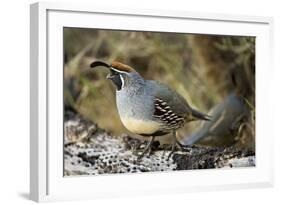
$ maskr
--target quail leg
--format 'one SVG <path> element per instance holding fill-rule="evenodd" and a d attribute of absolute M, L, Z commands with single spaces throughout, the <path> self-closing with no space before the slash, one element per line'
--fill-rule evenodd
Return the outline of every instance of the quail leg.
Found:
<path fill-rule="evenodd" d="M 177 146 L 179 148 L 180 148 L 181 151 L 185 151 L 188 146 L 182 144 L 177 140 L 176 136 L 176 132 L 177 131 L 173 130 L 172 137 L 173 142 L 171 146 L 171 151 L 168 156 L 168 160 L 171 156 L 175 151 Z"/>
<path fill-rule="evenodd" d="M 137 152 L 140 147 L 142 143 L 143 142 L 139 142 L 135 144 L 134 145 L 132 149 L 132 153 L 134 154 L 137 154 Z"/>
<path fill-rule="evenodd" d="M 148 152 L 150 156 L 151 150 L 151 146 L 155 138 L 155 136 L 152 136 L 150 141 L 149 142 L 146 146 L 142 153 L 138 156 L 138 159 L 141 159 L 144 155 L 144 154 Z"/>
<path fill-rule="evenodd" d="M 172 137 L 172 141 L 173 141 L 171 146 L 171 150 L 168 156 L 168 160 L 174 152 L 177 145 L 177 141 L 178 142 L 176 138 L 176 132 L 177 131 L 173 130 Z"/>

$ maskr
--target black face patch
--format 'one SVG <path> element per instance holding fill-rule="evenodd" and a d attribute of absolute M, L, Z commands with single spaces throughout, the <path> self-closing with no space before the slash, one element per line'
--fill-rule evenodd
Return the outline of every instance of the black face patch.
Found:
<path fill-rule="evenodd" d="M 121 90 L 122 86 L 121 74 L 114 72 L 116 73 L 112 72 L 111 73 L 107 78 L 111 80 L 115 85 L 117 90 Z"/>

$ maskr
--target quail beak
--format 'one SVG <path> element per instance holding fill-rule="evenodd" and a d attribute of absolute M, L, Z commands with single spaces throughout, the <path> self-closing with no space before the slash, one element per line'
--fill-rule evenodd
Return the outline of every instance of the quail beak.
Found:
<path fill-rule="evenodd" d="M 110 68 L 110 65 L 104 62 L 100 61 L 95 61 L 91 63 L 90 67 L 93 68 L 101 66 L 104 67 Z M 112 80 L 114 77 L 115 76 L 111 73 L 107 75 L 106 78 Z"/>
<path fill-rule="evenodd" d="M 95 61 L 91 63 L 90 67 L 93 68 L 100 66 L 106 67 L 110 69 L 110 74 L 107 75 L 106 78 L 112 81 L 115 85 L 117 90 L 120 90 L 122 87 L 123 82 L 121 77 L 120 77 L 119 73 L 111 69 L 111 65 L 108 64 L 104 62 L 100 61 Z"/>
<path fill-rule="evenodd" d="M 120 90 L 122 88 L 122 84 L 123 84 L 122 80 L 119 74 L 117 74 L 111 73 L 107 75 L 106 78 L 112 81 L 116 87 L 117 90 Z"/>
<path fill-rule="evenodd" d="M 115 71 L 111 69 L 111 67 L 109 67 L 110 69 L 110 73 L 105 77 L 108 79 L 113 81 L 114 79 L 115 78 L 119 76 L 119 75 L 120 74 Z"/>
<path fill-rule="evenodd" d="M 112 80 L 114 77 L 114 75 L 108 74 L 106 77 L 106 79 Z"/>

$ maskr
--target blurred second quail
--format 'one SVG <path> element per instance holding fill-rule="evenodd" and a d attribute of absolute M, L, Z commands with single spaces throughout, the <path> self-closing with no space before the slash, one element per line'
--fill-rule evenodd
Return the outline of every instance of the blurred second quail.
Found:
<path fill-rule="evenodd" d="M 206 144 L 210 146 L 223 146 L 223 147 L 232 145 L 235 141 L 235 137 L 240 126 L 243 122 L 247 120 L 250 115 L 250 111 L 249 107 L 242 96 L 236 93 L 232 93 L 226 97 L 223 102 L 219 103 L 215 107 L 211 109 L 210 114 L 212 117 L 212 121 L 204 122 L 201 124 L 200 128 L 189 136 L 185 137 L 181 142 L 186 145 L 191 145 L 197 143 Z"/>

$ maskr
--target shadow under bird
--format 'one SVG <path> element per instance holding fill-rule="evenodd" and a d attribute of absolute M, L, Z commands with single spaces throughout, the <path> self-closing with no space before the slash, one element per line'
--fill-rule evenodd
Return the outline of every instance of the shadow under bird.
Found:
<path fill-rule="evenodd" d="M 184 126 L 185 123 L 196 120 L 210 120 L 209 116 L 198 111 L 192 108 L 182 96 L 162 83 L 152 80 L 146 80 L 130 66 L 115 61 L 110 64 L 100 61 L 96 61 L 90 64 L 92 68 L 99 66 L 110 68 L 110 74 L 106 77 L 113 82 L 116 87 L 116 100 L 118 112 L 123 125 L 131 132 L 142 136 L 146 136 L 151 138 L 147 145 L 140 156 L 141 157 L 147 152 L 151 152 L 151 146 L 156 136 L 165 135 L 172 132 L 172 140 L 173 138 L 172 149 L 170 155 L 174 152 L 176 146 L 183 148 L 183 145 L 176 139 L 176 130 Z"/>
<path fill-rule="evenodd" d="M 180 141 L 185 145 L 191 145 L 195 143 L 201 143 L 216 146 L 227 146 L 231 145 L 235 142 L 235 138 L 237 133 L 240 126 L 250 115 L 250 109 L 245 100 L 240 94 L 232 93 L 226 97 L 223 102 L 220 103 L 213 107 L 209 113 L 212 117 L 212 121 L 206 121 L 202 123 L 199 129 L 190 135 Z"/>

